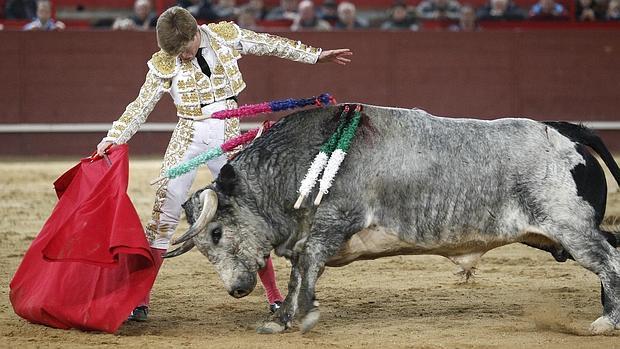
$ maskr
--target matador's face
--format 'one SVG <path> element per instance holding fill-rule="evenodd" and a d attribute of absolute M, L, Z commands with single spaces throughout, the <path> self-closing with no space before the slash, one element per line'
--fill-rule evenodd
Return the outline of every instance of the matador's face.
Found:
<path fill-rule="evenodd" d="M 196 55 L 198 51 L 200 45 L 201 39 L 200 31 L 197 31 L 192 41 L 189 42 L 179 56 L 183 61 L 191 61 Z"/>

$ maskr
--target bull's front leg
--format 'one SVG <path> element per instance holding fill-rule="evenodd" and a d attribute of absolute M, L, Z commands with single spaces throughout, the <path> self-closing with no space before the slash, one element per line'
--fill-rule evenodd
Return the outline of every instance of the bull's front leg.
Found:
<path fill-rule="evenodd" d="M 279 333 L 291 328 L 292 326 L 292 322 L 298 310 L 298 303 L 302 282 L 302 274 L 299 267 L 300 251 L 296 251 L 290 259 L 292 265 L 290 278 L 288 286 L 288 293 L 280 308 L 264 323 L 257 328 L 257 332 L 263 334 L 268 334 Z M 324 268 L 320 270 L 318 277 L 323 272 Z M 304 241 L 301 245 L 303 246 Z"/>
<path fill-rule="evenodd" d="M 299 262 L 299 269 L 301 276 L 299 291 L 296 298 L 297 309 L 296 314 L 298 319 L 301 319 L 300 328 L 301 332 L 305 333 L 312 329 L 317 323 L 320 317 L 319 306 L 315 296 L 315 287 L 328 259 L 335 254 L 336 254 L 345 239 L 344 236 L 330 236 L 328 240 L 318 237 L 315 239 L 309 239 L 303 254 L 300 255 Z"/>
<path fill-rule="evenodd" d="M 298 270 L 300 277 L 299 289 L 296 293 L 296 316 L 300 321 L 300 329 L 302 333 L 308 332 L 317 324 L 320 314 L 315 296 L 315 286 L 328 260 L 338 253 L 343 243 L 351 236 L 362 229 L 365 220 L 361 209 L 345 208 L 347 204 L 341 202 L 341 206 L 335 204 L 322 206 L 317 212 L 310 234 L 298 259 Z"/>
<path fill-rule="evenodd" d="M 363 228 L 364 216 L 359 209 L 345 209 L 341 206 L 325 203 L 317 210 L 311 231 L 300 251 L 295 251 L 291 259 L 292 265 L 287 297 L 284 301 L 282 306 L 269 321 L 256 330 L 260 333 L 272 333 L 281 332 L 290 327 L 294 318 L 301 319 L 300 330 L 304 333 L 313 328 L 319 320 L 318 304 L 315 298 L 315 286 L 328 260 L 337 253 L 346 239 Z"/>
<path fill-rule="evenodd" d="M 294 317 L 297 306 L 297 296 L 300 288 L 299 286 L 301 282 L 301 275 L 298 268 L 298 254 L 294 254 L 290 260 L 292 265 L 291 268 L 291 272 L 288 287 L 288 293 L 281 306 L 271 317 L 271 318 L 257 328 L 257 332 L 263 334 L 268 334 L 279 333 L 291 327 L 291 324 Z"/>

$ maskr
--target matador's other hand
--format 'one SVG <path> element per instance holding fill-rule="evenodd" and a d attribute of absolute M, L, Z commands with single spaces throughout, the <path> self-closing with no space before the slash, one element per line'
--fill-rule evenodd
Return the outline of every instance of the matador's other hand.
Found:
<path fill-rule="evenodd" d="M 317 62 L 320 63 L 331 62 L 342 65 L 346 65 L 348 63 L 352 60 L 346 57 L 354 54 L 350 49 L 336 49 L 334 50 L 326 50 L 322 51 Z"/>

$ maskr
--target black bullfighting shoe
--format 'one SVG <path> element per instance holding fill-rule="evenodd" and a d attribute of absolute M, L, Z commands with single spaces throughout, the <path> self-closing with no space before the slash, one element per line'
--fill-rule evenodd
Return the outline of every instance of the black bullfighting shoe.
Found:
<path fill-rule="evenodd" d="M 277 301 L 272 304 L 269 305 L 269 309 L 271 313 L 275 313 L 282 305 L 282 303 L 281 301 Z"/>
<path fill-rule="evenodd" d="M 147 306 L 139 306 L 132 311 L 128 318 L 128 321 L 133 321 L 142 322 L 147 321 L 147 320 L 149 309 Z"/>

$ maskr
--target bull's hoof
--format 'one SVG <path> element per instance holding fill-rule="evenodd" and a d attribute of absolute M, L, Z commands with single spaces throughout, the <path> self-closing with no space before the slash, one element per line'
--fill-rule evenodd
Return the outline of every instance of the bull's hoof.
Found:
<path fill-rule="evenodd" d="M 285 326 L 276 322 L 272 321 L 269 321 L 259 326 L 256 330 L 257 333 L 262 334 L 271 334 L 280 333 L 284 331 L 285 330 Z"/>
<path fill-rule="evenodd" d="M 317 308 L 313 308 L 315 309 L 310 310 L 306 316 L 302 319 L 301 323 L 300 330 L 302 334 L 305 333 L 309 332 L 317 323 L 320 317 L 320 312 Z"/>
<path fill-rule="evenodd" d="M 590 325 L 590 332 L 596 335 L 607 334 L 608 334 L 614 331 L 617 327 L 611 321 L 607 316 L 601 316 L 595 321 Z"/>

